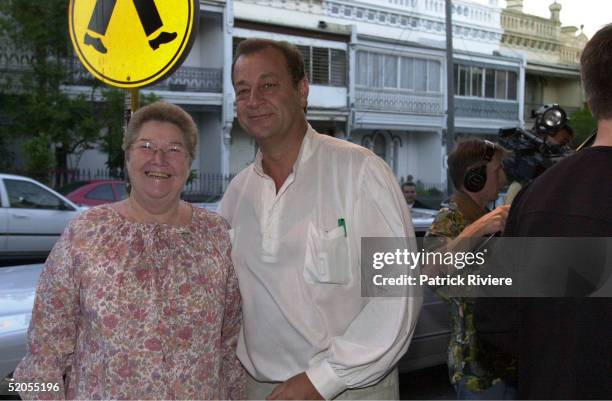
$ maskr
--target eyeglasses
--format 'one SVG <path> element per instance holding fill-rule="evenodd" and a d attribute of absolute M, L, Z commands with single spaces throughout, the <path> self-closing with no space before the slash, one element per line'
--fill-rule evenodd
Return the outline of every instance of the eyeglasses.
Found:
<path fill-rule="evenodd" d="M 167 158 L 179 160 L 183 159 L 187 156 L 187 152 L 184 146 L 180 144 L 172 143 L 164 145 L 158 145 L 153 142 L 144 140 L 140 140 L 131 145 L 134 149 L 134 150 L 143 155 L 148 156 L 154 156 L 158 150 L 164 153 Z"/>

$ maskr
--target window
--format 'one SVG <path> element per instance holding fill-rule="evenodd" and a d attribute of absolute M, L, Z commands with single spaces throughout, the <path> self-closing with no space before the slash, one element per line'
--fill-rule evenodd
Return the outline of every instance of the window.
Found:
<path fill-rule="evenodd" d="M 483 90 L 482 86 L 483 78 L 483 69 L 479 67 L 471 67 L 471 96 L 482 97 L 483 95 Z"/>
<path fill-rule="evenodd" d="M 121 183 L 123 184 L 114 184 L 114 187 L 120 201 L 127 198 L 127 193 L 126 184 L 125 184 Z"/>
<path fill-rule="evenodd" d="M 9 204 L 11 208 L 31 209 L 42 209 L 61 210 L 65 207 L 63 201 L 52 193 L 37 185 L 31 182 L 18 180 L 12 180 L 8 179 L 4 180 L 9 200 Z"/>
<path fill-rule="evenodd" d="M 414 63 L 415 77 L 415 90 L 423 92 L 427 90 L 427 61 L 422 59 L 415 59 Z"/>
<path fill-rule="evenodd" d="M 507 73 L 504 71 L 496 71 L 496 92 L 495 90 L 496 95 L 495 97 L 499 99 L 505 99 L 506 97 L 506 85 Z"/>
<path fill-rule="evenodd" d="M 393 56 L 386 55 L 383 56 L 384 64 L 383 72 L 384 80 L 384 87 L 391 88 L 397 88 L 397 65 L 398 61 L 397 57 Z"/>
<path fill-rule="evenodd" d="M 368 56 L 368 86 L 373 87 L 382 87 L 382 58 L 370 53 Z"/>
<path fill-rule="evenodd" d="M 368 60 L 367 62 L 368 57 L 368 53 L 364 52 L 358 52 L 356 57 L 357 65 L 362 67 L 357 69 L 356 74 L 356 84 L 366 86 L 367 84 L 368 69 L 367 68 Z"/>
<path fill-rule="evenodd" d="M 331 86 L 346 86 L 346 53 L 344 50 L 307 46 L 300 45 L 296 46 L 301 53 L 305 62 L 306 74 L 312 84 Z"/>
<path fill-rule="evenodd" d="M 485 97 L 488 98 L 494 98 L 495 88 L 495 70 L 489 69 L 486 70 L 485 83 Z"/>
<path fill-rule="evenodd" d="M 455 95 L 460 96 L 479 97 L 509 100 L 517 100 L 517 82 L 518 76 L 516 72 L 475 66 L 469 66 L 458 64 L 454 64 L 454 87 Z"/>
<path fill-rule="evenodd" d="M 508 92 L 507 98 L 513 100 L 517 99 L 517 84 L 518 78 L 516 72 L 510 71 L 508 73 Z"/>
<path fill-rule="evenodd" d="M 459 90 L 458 94 L 462 96 L 469 96 L 470 92 L 469 91 L 469 82 L 470 78 L 469 73 L 469 68 L 464 66 L 458 66 L 458 80 L 457 78 L 458 83 L 457 85 Z"/>
<path fill-rule="evenodd" d="M 414 90 L 414 59 L 406 57 L 401 57 L 401 71 L 400 88 L 405 89 Z"/>
<path fill-rule="evenodd" d="M 428 92 L 440 92 L 440 80 L 439 78 L 441 74 L 441 63 L 437 61 L 429 60 L 428 63 L 428 77 L 432 77 L 427 81 L 428 85 Z"/>
<path fill-rule="evenodd" d="M 360 51 L 357 52 L 356 81 L 356 85 L 377 88 L 401 89 L 412 91 L 440 93 L 441 82 L 441 63 L 436 60 L 429 60 L 420 58 L 382 54 Z"/>
<path fill-rule="evenodd" d="M 103 184 L 97 186 L 90 191 L 85 195 L 85 198 L 97 200 L 111 201 L 115 201 L 114 195 L 111 184 Z"/>
<path fill-rule="evenodd" d="M 329 61 L 329 49 L 321 48 L 312 48 L 312 58 L 311 69 L 312 73 L 311 75 L 313 84 L 325 84 L 329 83 L 330 72 L 329 71 L 330 62 Z"/>

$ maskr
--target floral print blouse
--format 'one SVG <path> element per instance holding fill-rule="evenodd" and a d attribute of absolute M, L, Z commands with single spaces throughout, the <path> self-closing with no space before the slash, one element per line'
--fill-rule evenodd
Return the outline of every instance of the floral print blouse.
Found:
<path fill-rule="evenodd" d="M 21 392 L 23 399 L 244 399 L 244 372 L 235 354 L 241 322 L 241 301 L 236 277 L 230 257 L 231 249 L 227 223 L 216 214 L 194 207 L 191 224 L 183 226 L 133 222 L 121 215 L 109 204 L 87 210 L 71 222 L 49 255 L 39 281 L 28 337 L 27 353 L 14 373 L 15 382 L 40 384 L 33 389 L 54 389 L 49 383 L 59 383 L 59 391 Z"/>

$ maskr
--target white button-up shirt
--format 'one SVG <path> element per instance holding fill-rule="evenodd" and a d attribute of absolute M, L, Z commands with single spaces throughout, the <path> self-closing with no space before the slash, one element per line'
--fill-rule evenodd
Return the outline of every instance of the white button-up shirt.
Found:
<path fill-rule="evenodd" d="M 318 134 L 309 126 L 293 170 L 277 193 L 273 179 L 264 173 L 259 152 L 254 163 L 234 177 L 218 209 L 232 227 L 233 250 L 232 255 L 243 300 L 243 326 L 237 350 L 238 357 L 251 375 L 259 381 L 272 382 L 283 381 L 304 371 L 321 395 L 329 399 L 348 388 L 358 388 L 374 384 L 388 372 L 406 351 L 417 321 L 422 299 L 415 296 L 392 298 L 361 298 L 360 265 L 361 237 L 406 237 L 405 246 L 411 251 L 416 251 L 416 242 L 408 208 L 396 180 L 385 162 L 366 149 L 342 140 Z"/>

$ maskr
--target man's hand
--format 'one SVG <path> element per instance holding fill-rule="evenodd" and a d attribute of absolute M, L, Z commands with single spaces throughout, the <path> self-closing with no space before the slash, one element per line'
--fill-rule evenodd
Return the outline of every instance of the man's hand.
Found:
<path fill-rule="evenodd" d="M 266 397 L 267 400 L 322 400 L 323 398 L 312 384 L 307 375 L 303 372 L 290 378 L 284 382 L 275 387 L 271 394 Z"/>
<path fill-rule="evenodd" d="M 473 225 L 477 232 L 479 236 L 491 234 L 498 232 L 500 232 L 504 230 L 509 211 L 510 205 L 501 206 L 486 214 L 474 222 Z"/>

